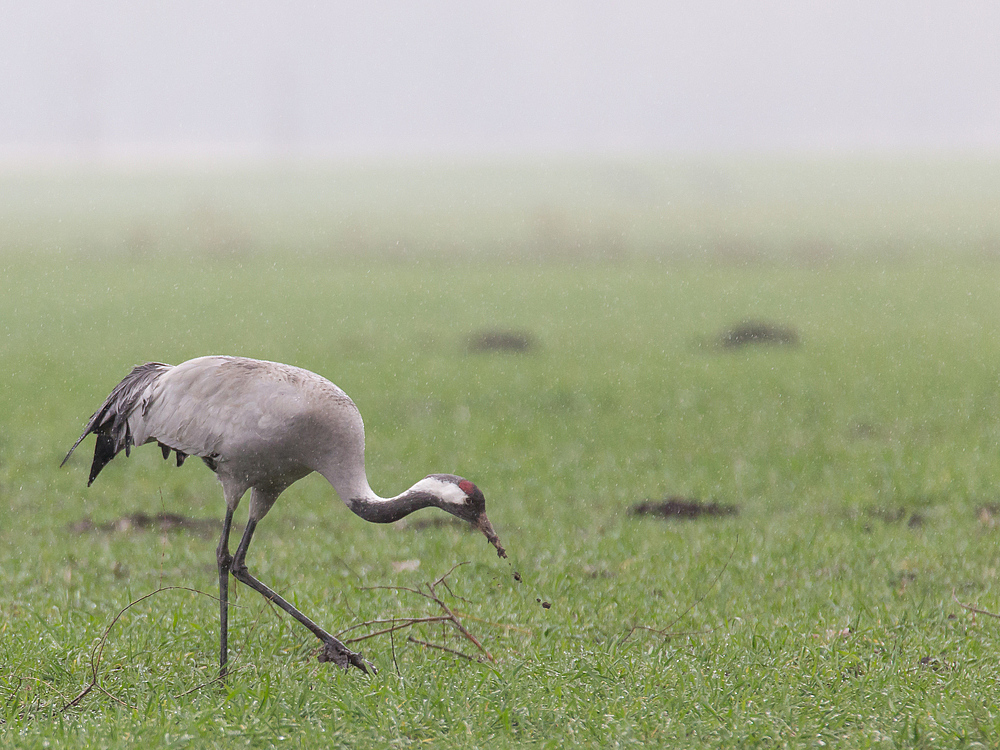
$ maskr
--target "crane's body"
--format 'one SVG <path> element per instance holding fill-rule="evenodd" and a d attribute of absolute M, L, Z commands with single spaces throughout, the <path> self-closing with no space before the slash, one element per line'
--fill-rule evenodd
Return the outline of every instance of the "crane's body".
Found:
<path fill-rule="evenodd" d="M 316 634 L 327 647 L 320 658 L 367 671 L 364 661 L 247 572 L 244 558 L 256 525 L 288 486 L 314 471 L 323 475 L 353 512 L 370 522 L 393 522 L 416 510 L 434 505 L 479 527 L 503 558 L 506 554 L 485 513 L 485 499 L 474 483 L 451 474 L 430 474 L 396 497 L 382 498 L 371 490 L 364 467 L 364 425 L 356 405 L 338 386 L 313 372 L 289 365 L 238 357 L 206 356 L 174 366 L 154 362 L 138 366 L 120 382 L 90 420 L 62 463 L 89 433 L 98 437 L 88 485 L 120 451 L 149 442 L 158 442 L 166 459 L 173 450 L 179 467 L 187 456 L 199 456 L 220 478 L 227 506 L 217 554 L 220 581 L 221 619 L 220 674 L 226 674 L 229 573 L 275 602 Z M 229 555 L 228 542 L 234 512 L 246 491 L 251 490 L 248 524 L 234 557 Z"/>

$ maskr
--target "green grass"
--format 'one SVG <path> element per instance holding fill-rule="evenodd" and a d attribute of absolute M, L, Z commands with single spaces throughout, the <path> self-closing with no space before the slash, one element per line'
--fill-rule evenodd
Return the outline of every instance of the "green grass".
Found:
<path fill-rule="evenodd" d="M 803 197 L 818 224 L 755 234 L 740 224 L 754 252 L 726 255 L 714 224 L 673 252 L 668 235 L 657 245 L 654 207 L 634 219 L 643 229 L 607 251 L 607 212 L 577 258 L 568 250 L 530 257 L 553 237 L 527 197 L 464 215 L 441 198 L 411 223 L 412 253 L 392 252 L 395 225 L 364 219 L 367 251 L 338 234 L 328 249 L 293 238 L 289 251 L 227 240 L 272 225 L 298 239 L 331 231 L 322 218 L 297 216 L 286 201 L 231 197 L 233 222 L 215 251 L 185 243 L 184 199 L 159 204 L 152 179 L 124 206 L 108 208 L 105 193 L 62 230 L 45 229 L 42 218 L 97 181 L 125 196 L 120 177 L 80 177 L 68 188 L 7 176 L 5 212 L 14 229 L 0 261 L 0 514 L 0 743 L 20 747 L 244 746 L 389 747 L 653 746 L 676 747 L 991 747 L 1000 735 L 1000 621 L 964 610 L 954 599 L 998 612 L 1000 436 L 1000 267 L 989 245 L 995 215 L 980 207 L 978 223 L 941 222 L 907 253 L 879 252 L 885 235 L 909 236 L 920 201 L 892 192 L 893 221 L 877 231 L 821 229 L 836 222 Z M 174 362 L 207 353 L 231 353 L 291 362 L 327 375 L 354 397 L 367 421 L 369 478 L 377 491 L 394 494 L 431 471 L 457 472 L 478 482 L 512 562 L 499 561 L 482 538 L 450 525 L 417 528 L 412 521 L 382 528 L 353 517 L 321 479 L 311 477 L 289 488 L 260 527 L 248 560 L 251 569 L 332 631 L 378 617 L 438 614 L 428 601 L 380 586 L 418 587 L 466 560 L 449 578 L 456 608 L 496 661 L 478 664 L 382 635 L 360 645 L 379 675 L 346 674 L 315 661 L 312 637 L 238 584 L 230 631 L 234 674 L 226 687 L 203 686 L 216 669 L 217 609 L 213 599 L 186 591 L 165 590 L 129 609 L 109 633 L 96 689 L 71 710 L 60 710 L 89 683 L 91 653 L 120 609 L 162 585 L 215 591 L 214 534 L 76 531 L 83 517 L 99 525 L 136 511 L 222 520 L 221 490 L 198 461 L 176 470 L 150 446 L 117 458 L 87 490 L 90 440 L 63 470 L 59 463 L 84 421 L 133 363 L 153 359 Z M 750 316 L 796 327 L 801 346 L 723 351 L 712 343 L 719 330 Z M 669 494 L 739 505 L 739 516 L 674 522 L 628 515 L 631 503 Z M 487 326 L 529 331 L 538 347 L 526 353 L 471 354 L 467 338 Z M 507 213 L 528 222 L 527 235 L 505 234 L 502 247 L 448 245 Z M 144 249 L 128 245 L 129 222 L 153 204 L 161 206 Z M 585 200 L 552 202 L 572 237 L 588 226 Z M 747 204 L 760 212 L 783 196 L 762 168 L 750 176 L 771 190 Z M 471 644 L 439 628 L 425 628 L 419 637 L 472 653 Z M 798 244 L 800 236 L 835 237 L 822 258 Z M 715 210 L 701 207 L 674 218 L 693 222 Z M 418 570 L 397 572 L 392 562 L 421 560 Z M 948 241 L 977 226 L 976 242 Z"/>

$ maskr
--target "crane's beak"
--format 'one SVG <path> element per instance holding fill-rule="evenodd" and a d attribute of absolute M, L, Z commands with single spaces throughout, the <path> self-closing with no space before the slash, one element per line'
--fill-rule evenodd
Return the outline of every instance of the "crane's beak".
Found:
<path fill-rule="evenodd" d="M 491 523 L 483 511 L 473 523 L 474 526 L 484 533 L 487 539 L 497 550 L 499 557 L 503 558 L 507 557 L 506 551 L 501 544 L 499 539 Z"/>

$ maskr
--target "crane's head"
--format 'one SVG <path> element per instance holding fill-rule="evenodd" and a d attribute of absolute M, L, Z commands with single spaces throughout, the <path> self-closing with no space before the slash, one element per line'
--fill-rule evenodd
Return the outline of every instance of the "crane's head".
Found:
<path fill-rule="evenodd" d="M 497 549 L 498 556 L 506 558 L 506 553 L 485 512 L 485 499 L 481 490 L 472 482 L 459 476 L 448 474 L 432 474 L 417 484 L 424 485 L 421 489 L 436 497 L 436 506 L 470 523 L 484 534 L 489 542 Z"/>

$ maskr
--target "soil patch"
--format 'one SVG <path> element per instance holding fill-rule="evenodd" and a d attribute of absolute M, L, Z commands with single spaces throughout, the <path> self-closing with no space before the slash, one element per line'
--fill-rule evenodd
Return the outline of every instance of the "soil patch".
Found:
<path fill-rule="evenodd" d="M 134 531 L 157 531 L 163 533 L 181 531 L 187 531 L 203 536 L 214 536 L 221 532 L 221 522 L 216 519 L 197 519 L 176 514 L 163 512 L 152 515 L 140 512 L 136 512 L 105 523 L 98 524 L 86 517 L 70 525 L 70 530 L 79 534 L 90 532 L 119 533 L 126 533 Z"/>
<path fill-rule="evenodd" d="M 468 523 L 457 518 L 436 516 L 434 517 L 422 518 L 403 522 L 399 524 L 399 528 L 405 528 L 417 531 L 440 528 L 453 528 L 465 531 L 476 531 L 475 527 Z"/>
<path fill-rule="evenodd" d="M 868 517 L 876 519 L 888 524 L 905 523 L 910 528 L 919 528 L 925 525 L 925 519 L 923 515 L 918 512 L 910 510 L 903 506 L 898 506 L 893 508 L 871 507 L 866 508 L 865 513 Z"/>
<path fill-rule="evenodd" d="M 477 332 L 469 337 L 467 345 L 470 352 L 474 353 L 497 352 L 527 352 L 536 348 L 536 343 L 534 337 L 526 331 L 497 329 L 488 329 Z"/>
<path fill-rule="evenodd" d="M 798 333 L 794 328 L 762 320 L 745 320 L 720 333 L 717 339 L 719 346 L 725 349 L 737 349 L 752 345 L 766 345 L 797 346 L 800 342 Z"/>
<path fill-rule="evenodd" d="M 696 499 L 691 499 L 680 497 L 671 497 L 661 500 L 648 500 L 632 505 L 629 509 L 630 515 L 643 516 L 651 516 L 675 519 L 697 519 L 705 516 L 716 517 L 738 515 L 740 509 L 735 505 L 727 505 L 714 502 L 705 503 Z"/>

